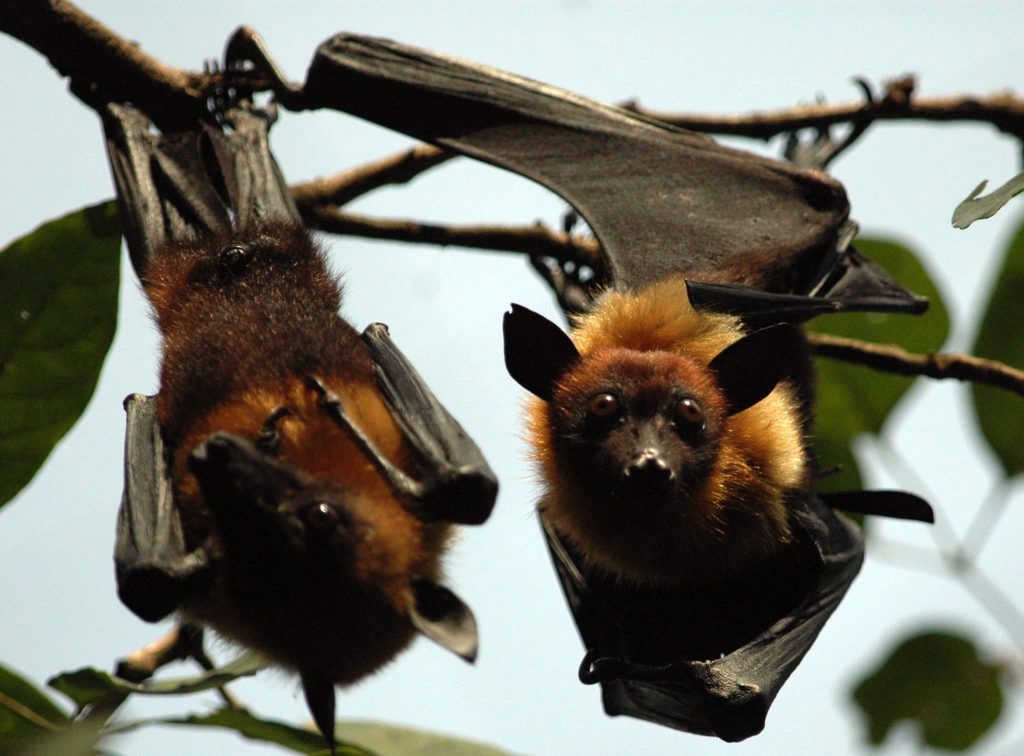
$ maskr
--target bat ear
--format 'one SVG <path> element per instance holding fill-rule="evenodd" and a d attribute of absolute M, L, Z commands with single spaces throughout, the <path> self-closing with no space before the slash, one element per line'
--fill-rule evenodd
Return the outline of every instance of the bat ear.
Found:
<path fill-rule="evenodd" d="M 426 580 L 415 580 L 412 586 L 413 598 L 408 610 L 410 622 L 420 633 L 469 662 L 475 661 L 478 648 L 477 628 L 475 618 L 469 607 L 450 590 L 436 583 Z"/>
<path fill-rule="evenodd" d="M 728 414 L 735 414 L 755 404 L 768 395 L 785 375 L 792 355 L 804 350 L 802 333 L 797 327 L 787 324 L 777 324 L 750 333 L 721 351 L 707 366 L 717 375 L 719 385 L 729 404 Z"/>
<path fill-rule="evenodd" d="M 569 336 L 556 324 L 535 312 L 513 303 L 511 311 L 505 314 L 503 322 L 505 364 L 509 375 L 524 388 L 545 401 L 551 401 L 553 387 L 556 381 L 579 362 L 581 356 Z"/>

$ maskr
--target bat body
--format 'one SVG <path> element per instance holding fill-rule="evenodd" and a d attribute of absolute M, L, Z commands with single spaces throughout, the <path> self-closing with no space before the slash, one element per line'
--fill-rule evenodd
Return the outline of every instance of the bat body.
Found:
<path fill-rule="evenodd" d="M 405 610 L 413 604 L 412 581 L 437 579 L 449 524 L 421 521 L 392 490 L 345 430 L 325 411 L 322 388 L 308 381 L 314 375 L 349 408 L 352 418 L 385 456 L 408 469 L 412 454 L 375 385 L 373 362 L 357 331 L 338 316 L 341 294 L 305 230 L 295 226 L 275 226 L 255 234 L 160 250 L 147 271 L 146 290 L 155 307 L 164 343 L 157 417 L 173 455 L 173 486 L 188 551 L 203 547 L 210 556 L 211 588 L 184 600 L 183 613 L 295 670 L 315 671 L 338 684 L 350 683 L 379 667 L 410 642 L 414 633 Z M 279 482 L 282 495 L 266 523 L 238 523 L 268 495 L 268 487 L 235 493 L 222 482 L 224 459 L 258 453 L 279 461 L 296 476 Z M 226 433 L 237 438 L 230 441 L 212 435 Z"/>
<path fill-rule="evenodd" d="M 422 634 L 468 661 L 475 659 L 478 635 L 471 610 L 440 582 L 441 562 L 453 522 L 476 524 L 488 519 L 498 485 L 477 447 L 437 400 L 379 323 L 359 333 L 339 315 L 341 292 L 318 247 L 301 224 L 267 144 L 268 119 L 255 110 L 232 110 L 223 115 L 230 129 L 213 120 L 183 134 L 154 134 L 141 113 L 112 104 L 105 115 L 108 147 L 132 261 L 153 306 L 162 337 L 161 389 L 155 397 L 129 396 L 125 457 L 126 481 L 115 550 L 119 596 L 141 618 L 153 622 L 174 613 L 183 621 L 200 623 L 299 674 L 315 721 L 333 747 L 335 685 L 348 685 L 377 670 Z"/>
<path fill-rule="evenodd" d="M 856 526 L 832 512 L 830 501 L 847 509 L 922 519 L 932 517 L 926 502 L 903 492 L 856 492 L 829 498 L 814 491 L 814 467 L 806 446 L 812 416 L 812 372 L 805 341 L 795 324 L 822 313 L 856 310 L 920 313 L 928 306 L 850 246 L 855 230 L 844 189 L 831 177 L 720 146 L 706 136 L 667 126 L 513 74 L 385 40 L 341 34 L 322 44 L 301 89 L 283 86 L 281 98 L 293 107 L 339 109 L 530 178 L 564 198 L 588 224 L 602 247 L 599 256 L 531 257 L 573 323 L 572 339 L 552 322 L 515 304 L 505 318 L 505 361 L 511 376 L 535 395 L 528 408 L 529 434 L 543 489 L 538 511 L 553 563 L 587 651 L 579 672 L 583 683 L 601 683 L 605 710 L 735 742 L 759 732 L 776 695 L 809 648 L 860 569 L 864 545 Z"/>

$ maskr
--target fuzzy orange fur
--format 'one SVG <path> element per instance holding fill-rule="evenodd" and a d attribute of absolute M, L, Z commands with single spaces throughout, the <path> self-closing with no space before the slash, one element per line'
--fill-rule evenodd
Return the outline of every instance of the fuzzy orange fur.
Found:
<path fill-rule="evenodd" d="M 319 394 L 306 380 L 314 374 L 341 399 L 349 415 L 390 461 L 412 474 L 411 451 L 376 388 L 372 363 L 358 333 L 338 315 L 341 290 L 328 272 L 321 252 L 301 226 L 267 226 L 243 240 L 251 254 L 243 270 L 233 271 L 218 262 L 218 251 L 231 239 L 212 239 L 200 246 L 166 247 L 153 261 L 144 282 L 163 335 L 163 360 L 158 408 L 161 427 L 172 451 L 175 498 L 189 548 L 205 548 L 214 566 L 210 589 L 193 597 L 183 611 L 187 617 L 208 624 L 225 637 L 255 649 L 284 666 L 346 684 L 373 672 L 407 646 L 414 634 L 407 615 L 414 579 L 438 580 L 450 527 L 443 523 L 423 523 L 407 501 L 398 500 L 370 460 L 321 407 Z M 261 585 L 236 575 L 224 565 L 225 552 L 213 518 L 188 462 L 191 451 L 219 430 L 254 441 L 272 411 L 283 404 L 289 411 L 274 424 L 280 441 L 277 457 L 308 476 L 329 483 L 353 523 L 355 546 L 352 574 L 344 582 L 313 579 L 272 600 L 262 598 Z"/>
<path fill-rule="evenodd" d="M 807 487 L 808 466 L 800 422 L 800 409 L 790 387 L 783 383 L 758 403 L 726 419 L 715 466 L 683 511 L 645 507 L 642 501 L 626 510 L 581 493 L 556 451 L 552 428 L 559 392 L 579 391 L 582 385 L 599 385 L 594 379 L 612 359 L 621 361 L 623 352 L 661 364 L 666 373 L 676 372 L 712 408 L 722 401 L 713 376 L 706 367 L 713 357 L 745 334 L 738 318 L 697 311 L 689 304 L 683 278 L 667 279 L 639 292 L 607 292 L 594 309 L 574 322 L 573 340 L 581 354 L 582 362 L 558 383 L 553 403 L 530 399 L 528 437 L 543 489 L 539 507 L 542 515 L 592 563 L 627 580 L 652 584 L 701 584 L 734 575 L 783 548 L 791 539 L 785 504 L 787 493 Z"/>

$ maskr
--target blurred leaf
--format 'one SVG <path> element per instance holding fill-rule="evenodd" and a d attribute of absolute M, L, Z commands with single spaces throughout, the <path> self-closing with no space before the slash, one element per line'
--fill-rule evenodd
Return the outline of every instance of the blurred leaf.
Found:
<path fill-rule="evenodd" d="M 1021 298 L 1024 291 L 1024 223 L 1018 229 L 1006 251 L 972 351 L 974 355 L 999 361 L 1018 368 L 1024 368 L 1024 339 L 1020 336 L 1024 325 L 1024 311 L 1021 306 Z M 1024 407 L 1020 397 L 1004 390 L 972 383 L 971 389 L 975 412 L 981 431 L 999 460 L 1006 474 L 1011 476 L 1024 471 Z"/>
<path fill-rule="evenodd" d="M 104 723 L 102 719 L 95 720 L 86 718 L 56 732 L 52 732 L 37 736 L 16 750 L 18 756 L 84 756 L 95 756 L 106 751 L 97 751 L 97 745 L 103 736 L 102 731 Z M 10 753 L 2 748 L 4 742 L 0 739 L 0 753 Z"/>
<path fill-rule="evenodd" d="M 218 727 L 234 730 L 249 739 L 277 744 L 296 752 L 310 754 L 317 753 L 326 755 L 328 752 L 324 738 L 317 732 L 292 726 L 281 722 L 260 719 L 243 710 L 223 709 L 208 715 L 195 715 L 178 719 L 166 719 L 150 720 L 134 723 L 132 729 L 142 725 L 160 724 L 205 727 Z M 374 756 L 372 752 L 351 744 L 339 741 L 335 752 L 336 756 Z"/>
<path fill-rule="evenodd" d="M 864 429 L 855 411 L 847 404 L 849 397 L 834 383 L 837 379 L 823 363 L 818 365 L 819 384 L 815 409 L 816 418 L 813 448 L 824 474 L 817 478 L 817 489 L 824 492 L 863 490 L 862 476 L 850 443 Z"/>
<path fill-rule="evenodd" d="M 177 695 L 199 692 L 223 686 L 240 677 L 253 675 L 266 666 L 266 661 L 252 652 L 243 654 L 228 664 L 195 676 L 152 680 L 141 683 L 133 683 L 95 668 L 86 668 L 61 674 L 48 681 L 48 685 L 71 698 L 80 708 L 99 701 L 134 694 Z"/>
<path fill-rule="evenodd" d="M 120 229 L 113 201 L 78 211 L 46 224 L 0 251 L 0 506 L 11 500 L 33 477 L 50 452 L 84 410 L 92 394 L 115 330 L 119 274 Z"/>
<path fill-rule="evenodd" d="M 402 754 L 402 756 L 508 756 L 508 752 L 483 743 L 453 738 L 449 736 L 406 728 L 371 722 L 344 721 L 338 724 L 337 733 L 345 739 L 359 743 L 382 754 Z"/>
<path fill-rule="evenodd" d="M 966 750 L 985 734 L 997 721 L 1003 706 L 999 668 L 981 661 L 974 645 L 963 637 L 941 632 L 928 632 L 908 638 L 898 645 L 883 663 L 856 686 L 852 696 L 867 719 L 869 741 L 876 746 L 882 743 L 893 726 L 903 719 L 918 724 L 921 743 L 932 747 L 959 751 Z"/>
<path fill-rule="evenodd" d="M 980 183 L 954 210 L 952 218 L 952 225 L 957 228 L 966 229 L 975 221 L 991 217 L 1003 207 L 1010 199 L 1024 191 L 1024 171 L 1013 177 L 988 195 L 979 198 L 978 195 L 983 191 L 987 184 L 987 180 Z"/>
<path fill-rule="evenodd" d="M 61 730 L 71 724 L 68 715 L 51 700 L 45 693 L 36 688 L 33 684 L 6 667 L 0 665 L 0 753 L 11 753 L 17 743 L 20 747 L 44 734 Z"/>
<path fill-rule="evenodd" d="M 820 359 L 815 362 L 818 375 L 814 447 L 824 470 L 843 464 L 844 472 L 821 479 L 819 488 L 824 491 L 850 490 L 860 486 L 860 477 L 849 448 L 851 440 L 860 433 L 880 433 L 891 412 L 915 379 L 876 371 L 861 366 L 830 359 Z M 883 267 L 897 280 L 911 291 L 928 297 L 931 303 L 928 312 L 920 316 L 884 313 L 846 313 L 820 316 L 812 325 L 813 331 L 883 344 L 897 344 L 912 352 L 924 353 L 939 350 L 948 336 L 949 318 L 940 293 L 915 254 L 903 245 L 889 240 L 858 238 L 855 244 L 860 251 Z"/>

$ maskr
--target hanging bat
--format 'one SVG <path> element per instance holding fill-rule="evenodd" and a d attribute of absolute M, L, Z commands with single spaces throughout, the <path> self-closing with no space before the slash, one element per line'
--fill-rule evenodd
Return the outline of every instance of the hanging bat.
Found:
<path fill-rule="evenodd" d="M 160 391 L 155 397 L 135 395 L 126 399 L 125 489 L 118 524 L 115 558 L 119 597 L 141 619 L 154 622 L 174 613 L 182 621 L 200 623 L 298 673 L 315 722 L 333 750 L 335 686 L 351 684 L 380 668 L 422 634 L 470 662 L 477 653 L 476 623 L 470 609 L 442 583 L 442 558 L 454 523 L 477 524 L 488 519 L 498 485 L 477 447 L 434 396 L 379 323 L 360 334 L 340 316 L 341 290 L 327 269 L 323 253 L 304 228 L 268 146 L 268 116 L 252 108 L 234 107 L 185 133 L 154 134 L 146 117 L 131 107 L 111 104 L 103 114 L 107 143 L 132 263 L 152 304 L 163 340 Z"/>
<path fill-rule="evenodd" d="M 814 492 L 815 465 L 807 446 L 812 411 L 812 371 L 806 345 L 795 324 L 821 313 L 858 310 L 920 313 L 927 305 L 849 245 L 855 232 L 843 186 L 828 176 L 720 146 L 707 137 L 658 123 L 522 77 L 379 39 L 340 34 L 320 46 L 302 89 L 290 85 L 268 64 L 282 102 L 290 108 L 336 108 L 528 177 L 560 195 L 586 220 L 601 246 L 601 257 L 533 261 L 575 320 L 572 339 L 544 318 L 515 304 L 505 320 L 506 364 L 511 376 L 536 396 L 529 409 L 533 453 L 544 485 L 539 515 L 559 578 L 587 650 L 580 672 L 581 681 L 602 684 L 605 710 L 735 742 L 761 731 L 771 703 L 847 590 L 863 559 L 863 541 L 857 528 L 831 507 L 931 521 L 931 508 L 917 497 L 899 492 L 855 492 L 826 496 Z M 247 51 L 258 65 L 266 59 L 249 37 Z"/>

